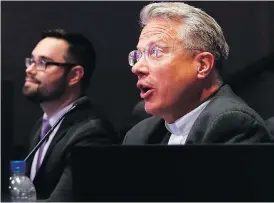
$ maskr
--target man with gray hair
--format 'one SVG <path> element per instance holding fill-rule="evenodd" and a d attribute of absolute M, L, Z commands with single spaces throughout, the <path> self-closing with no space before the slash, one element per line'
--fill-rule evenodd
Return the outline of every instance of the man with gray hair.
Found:
<path fill-rule="evenodd" d="M 230 87 L 223 82 L 218 70 L 221 66 L 223 60 L 227 59 L 229 52 L 229 47 L 226 41 L 221 28 L 216 21 L 202 10 L 181 2 L 162 2 L 160 3 L 152 3 L 144 7 L 140 14 L 142 29 L 137 46 L 137 49 L 129 53 L 129 63 L 132 67 L 132 71 L 138 78 L 137 86 L 141 91 L 140 95 L 145 101 L 145 109 L 147 113 L 155 115 L 138 123 L 125 135 L 124 144 L 164 144 L 175 145 L 195 143 L 246 143 L 269 142 L 270 134 L 266 128 L 263 119 L 241 99 L 233 93 Z"/>

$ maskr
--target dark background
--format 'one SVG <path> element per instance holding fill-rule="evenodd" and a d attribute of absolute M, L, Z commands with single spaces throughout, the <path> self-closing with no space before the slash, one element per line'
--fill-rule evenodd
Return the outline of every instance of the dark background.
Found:
<path fill-rule="evenodd" d="M 69 31 L 80 32 L 86 36 L 94 43 L 97 54 L 97 69 L 94 73 L 88 94 L 91 98 L 107 115 L 117 128 L 124 125 L 133 107 L 140 98 L 138 89 L 136 87 L 136 78 L 131 72 L 127 59 L 129 51 L 135 49 L 140 32 L 138 21 L 141 8 L 149 2 L 56 2 L 52 1 L 46 2 L 5 2 L 1 1 L 2 14 L 1 32 L 2 50 L 1 64 L 2 94 L 2 147 L 4 142 L 5 153 L 11 149 L 11 142 L 15 146 L 24 146 L 31 129 L 36 121 L 42 114 L 40 107 L 27 101 L 20 92 L 24 82 L 25 72 L 24 58 L 30 55 L 40 36 L 42 30 L 52 28 L 62 28 Z M 262 115 L 264 119 L 274 115 L 273 77 L 272 55 L 274 44 L 274 28 L 273 24 L 274 14 L 274 2 L 233 2 L 187 2 L 190 4 L 203 9 L 214 18 L 222 27 L 231 51 L 229 58 L 225 63 L 222 73 L 224 77 L 245 100 Z"/>

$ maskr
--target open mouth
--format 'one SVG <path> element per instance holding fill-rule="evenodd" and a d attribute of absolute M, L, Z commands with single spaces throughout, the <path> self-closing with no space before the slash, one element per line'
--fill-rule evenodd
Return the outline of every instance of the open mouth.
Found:
<path fill-rule="evenodd" d="M 147 98 L 152 94 L 153 90 L 154 89 L 150 87 L 145 85 L 139 84 L 138 87 L 141 91 L 140 94 L 141 98 L 145 99 L 146 98 Z"/>
<path fill-rule="evenodd" d="M 148 87 L 143 85 L 140 85 L 139 88 L 141 91 L 141 92 L 145 93 L 149 91 L 151 88 Z"/>

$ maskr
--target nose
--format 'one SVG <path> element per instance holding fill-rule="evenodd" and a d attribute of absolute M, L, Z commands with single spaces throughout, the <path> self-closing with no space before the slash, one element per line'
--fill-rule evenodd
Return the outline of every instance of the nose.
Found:
<path fill-rule="evenodd" d="M 27 74 L 31 74 L 31 75 L 35 74 L 36 70 L 36 66 L 35 63 L 30 64 L 28 67 L 27 67 L 25 71 Z"/>
<path fill-rule="evenodd" d="M 149 69 L 147 65 L 146 60 L 143 59 L 145 58 L 141 58 L 132 68 L 131 70 L 133 74 L 137 75 L 139 77 L 146 75 L 148 75 L 149 71 Z"/>

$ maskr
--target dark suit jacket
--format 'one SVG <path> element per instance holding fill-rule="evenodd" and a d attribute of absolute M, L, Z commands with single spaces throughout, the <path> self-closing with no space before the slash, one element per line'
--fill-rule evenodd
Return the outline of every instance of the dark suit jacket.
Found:
<path fill-rule="evenodd" d="M 47 151 L 44 159 L 33 181 L 37 192 L 37 199 L 51 201 L 72 201 L 72 195 L 71 186 L 72 182 L 70 169 L 68 165 L 70 152 L 75 146 L 85 146 L 99 144 L 106 144 L 119 143 L 120 141 L 117 136 L 117 135 L 108 121 L 98 116 L 87 97 L 86 97 L 82 103 L 80 104 L 65 117 L 54 137 Z M 33 130 L 33 138 L 31 142 L 31 150 L 38 142 L 41 129 L 41 118 L 35 126 Z M 28 172 L 30 175 L 31 165 L 33 160 L 33 156 L 32 159 L 28 160 Z"/>
<path fill-rule="evenodd" d="M 143 120 L 147 118 L 152 116 L 145 111 L 144 106 L 144 100 L 141 100 L 135 105 L 131 113 L 127 118 L 125 123 L 122 126 L 120 130 L 119 130 L 121 135 L 120 137 L 124 138 L 124 137 L 129 130 L 138 123 Z"/>
<path fill-rule="evenodd" d="M 266 128 L 263 119 L 241 99 L 233 93 L 231 89 L 228 85 L 225 85 L 220 88 L 218 92 L 210 98 L 211 101 L 198 117 L 194 123 L 187 137 L 186 144 L 195 143 L 246 143 L 269 142 L 270 134 Z M 164 120 L 153 116 L 140 122 L 131 129 L 125 136 L 123 144 L 154 144 L 167 143 L 170 135 L 165 126 Z"/>
<path fill-rule="evenodd" d="M 266 121 L 266 125 L 270 132 L 272 136 L 272 140 L 274 143 L 274 117 L 270 117 L 272 118 L 268 118 Z"/>

